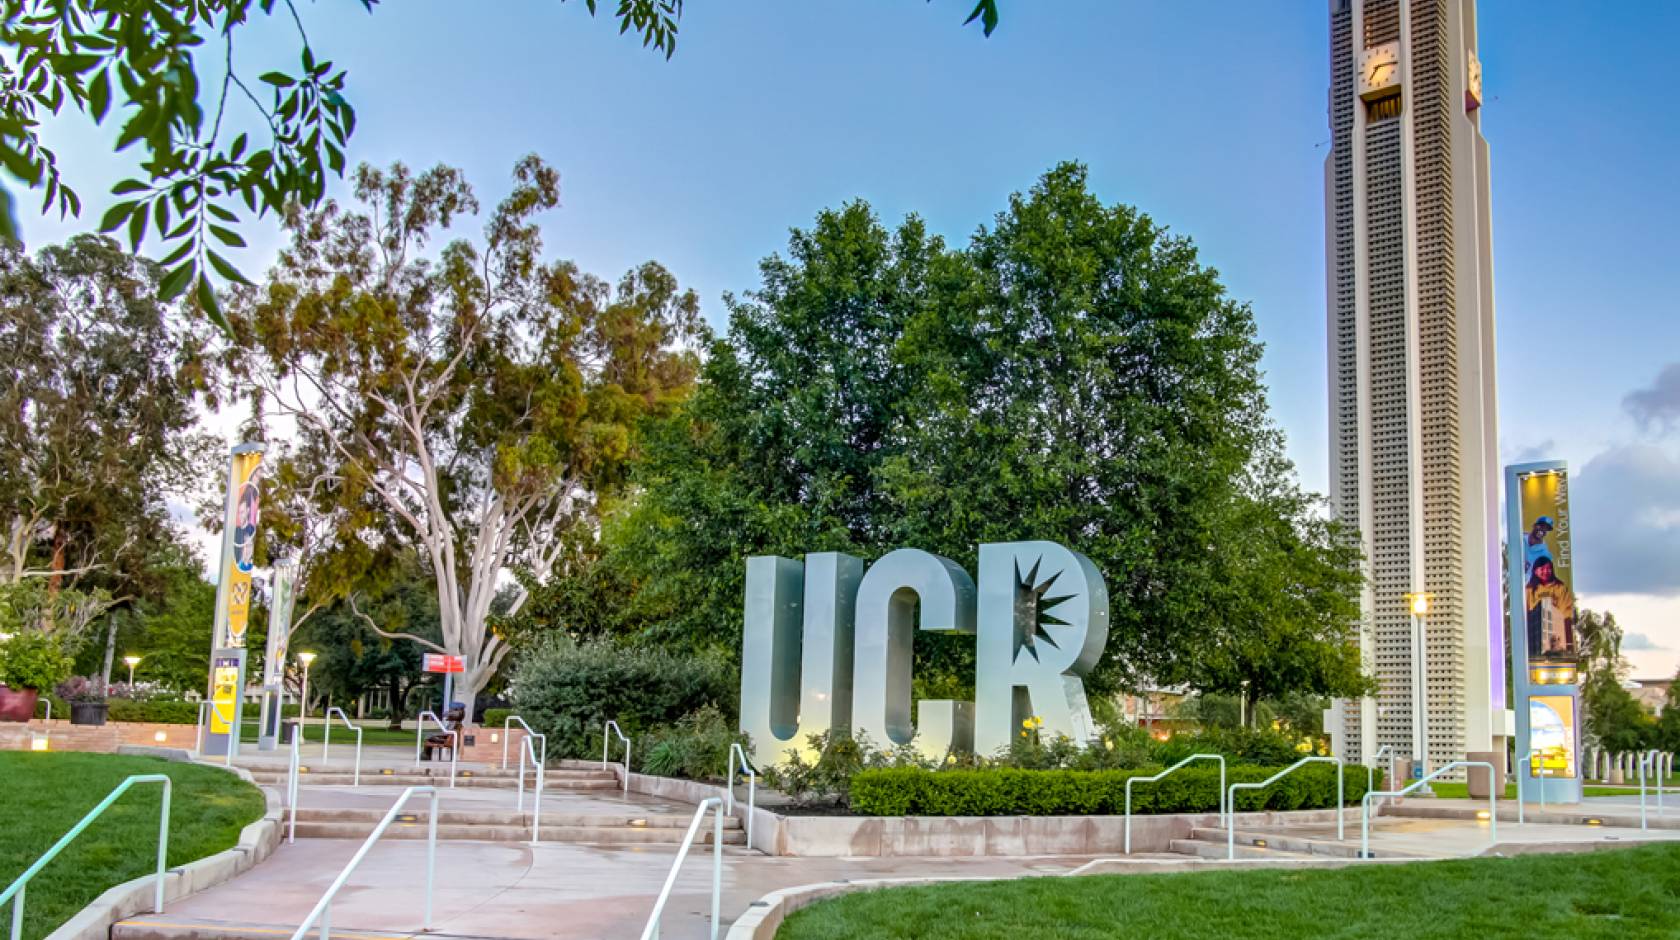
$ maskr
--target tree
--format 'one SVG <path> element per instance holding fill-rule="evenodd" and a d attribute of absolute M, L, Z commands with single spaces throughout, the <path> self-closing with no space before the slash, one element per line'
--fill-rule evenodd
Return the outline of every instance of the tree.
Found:
<path fill-rule="evenodd" d="M 441 640 L 436 591 L 417 560 L 410 555 L 401 562 L 398 579 L 368 596 L 343 599 L 322 610 L 299 635 L 319 655 L 312 667 L 311 686 L 325 696 L 351 701 L 373 690 L 389 691 L 393 705 L 389 716 L 390 728 L 399 729 L 405 713 L 404 704 L 411 690 L 425 681 L 421 650 L 415 643 L 391 639 L 380 634 L 407 633 L 435 643 Z"/>
<path fill-rule="evenodd" d="M 1664 706 L 1658 719 L 1656 746 L 1669 753 L 1680 753 L 1680 671 L 1677 672 L 1666 693 Z"/>
<path fill-rule="evenodd" d="M 203 565 L 190 548 L 176 540 L 158 547 L 145 563 L 150 587 L 130 605 L 113 611 L 109 615 L 116 629 L 111 635 L 116 652 L 141 654 L 142 660 L 135 673 L 138 681 L 154 682 L 172 691 L 202 690 L 209 671 L 210 646 L 209 627 L 214 618 L 216 587 L 205 579 Z M 81 672 L 97 672 L 104 664 L 103 651 L 86 650 L 79 664 Z M 261 652 L 258 644 L 252 652 Z"/>
<path fill-rule="evenodd" d="M 642 418 L 667 414 L 686 396 L 698 364 L 688 346 L 701 336 L 697 299 L 656 263 L 626 273 L 614 289 L 565 262 L 544 263 L 537 214 L 558 204 L 558 175 L 534 156 L 518 162 L 512 194 L 490 214 L 481 246 L 454 240 L 433 260 L 419 256 L 427 243 L 460 216 L 478 211 L 472 190 L 458 171 L 442 166 L 415 176 L 399 164 L 386 173 L 364 166 L 355 175 L 360 214 L 334 204 L 290 217 L 293 239 L 264 287 L 236 294 L 237 369 L 263 395 L 265 405 L 297 425 L 297 465 L 315 473 L 304 488 L 335 518 L 336 545 L 346 552 L 393 544 L 415 550 L 436 582 L 441 640 L 396 631 L 381 633 L 464 658 L 461 688 L 468 699 L 488 684 L 510 648 L 488 628 L 499 586 L 511 568 L 539 581 L 555 570 L 573 526 L 590 525 L 595 504 L 622 486 L 627 463 L 638 450 Z M 528 592 L 516 587 L 505 614 L 516 613 Z"/>
<path fill-rule="evenodd" d="M 972 568 L 979 543 L 1034 539 L 1062 541 L 1091 557 L 1108 579 L 1112 618 L 1107 653 L 1089 682 L 1097 692 L 1154 681 L 1236 691 L 1245 678 L 1268 698 L 1296 688 L 1323 694 L 1354 694 L 1365 689 L 1353 640 L 1359 577 L 1357 553 L 1298 488 L 1267 417 L 1252 316 L 1198 260 L 1194 247 L 1128 206 L 1104 204 L 1090 192 L 1083 166 L 1055 167 L 961 249 L 950 249 L 913 216 L 890 233 L 861 202 L 821 213 L 812 229 L 793 232 L 787 253 L 761 263 L 762 287 L 744 298 L 731 297 L 729 335 L 713 344 L 694 398 L 650 435 L 633 494 L 602 527 L 595 565 L 567 569 L 573 585 L 553 590 L 570 613 L 573 634 L 594 632 L 596 624 L 670 644 L 739 650 L 745 556 L 844 550 L 870 559 L 899 546 L 923 547 Z M 918 632 L 918 691 L 959 691 L 972 680 L 972 644 Z"/>
<path fill-rule="evenodd" d="M 1581 609 L 1576 624 L 1582 655 L 1580 666 L 1585 733 L 1613 753 L 1638 752 L 1652 746 L 1656 733 L 1656 725 L 1653 719 L 1621 683 L 1630 668 L 1620 651 L 1623 634 L 1612 613 Z"/>
<path fill-rule="evenodd" d="M 128 255 L 107 237 L 81 236 L 30 257 L 15 247 L 0 247 L 0 369 L 8 378 L 0 393 L 0 447 L 9 457 L 0 463 L 0 514 L 7 524 L 7 555 L 0 567 L 0 588 L 9 588 L 14 602 L 34 604 L 37 627 L 73 639 L 107 609 L 144 596 L 156 596 L 157 584 L 148 582 L 150 560 L 174 541 L 166 500 L 192 492 L 218 444 L 197 430 L 198 407 L 217 403 L 216 373 L 201 322 L 156 297 L 159 266 Z"/>
<path fill-rule="evenodd" d="M 297 202 L 313 210 L 323 198 L 328 175 L 342 176 L 357 115 L 344 94 L 348 72 L 317 56 L 293 0 L 174 0 L 146 5 L 107 0 L 20 0 L 6 5 L 0 20 L 0 40 L 11 54 L 0 68 L 0 163 L 18 182 L 43 190 L 42 212 L 80 215 L 81 199 L 40 134 L 47 116 L 62 116 L 67 103 L 99 125 L 116 112 L 127 113 L 115 151 L 141 144 L 136 164 L 145 176 L 116 183 L 111 194 L 120 198 L 101 219 L 102 231 L 124 229 L 135 252 L 150 230 L 171 247 L 162 262 L 171 268 L 159 285 L 165 301 L 189 292 L 215 321 L 223 319 L 210 273 L 244 284 L 244 276 L 219 252 L 246 244 L 237 231 L 239 207 L 260 217 Z M 274 71 L 253 77 L 234 68 L 234 44 L 243 27 L 258 15 L 273 15 L 279 6 L 296 26 L 301 47 L 298 73 Z M 674 53 L 683 0 L 619 0 L 613 15 L 621 33 L 633 32 L 668 58 Z M 0 240 L 17 241 L 19 231 L 10 190 L 0 185 Z M 998 20 L 997 0 L 978 0 L 967 22 L 979 19 L 990 36 Z M 200 80 L 198 54 L 214 39 L 220 72 Z M 262 128 L 255 135 L 237 130 L 247 122 Z M 583 0 L 592 17 L 599 0 Z M 377 0 L 359 0 L 370 13 Z"/>

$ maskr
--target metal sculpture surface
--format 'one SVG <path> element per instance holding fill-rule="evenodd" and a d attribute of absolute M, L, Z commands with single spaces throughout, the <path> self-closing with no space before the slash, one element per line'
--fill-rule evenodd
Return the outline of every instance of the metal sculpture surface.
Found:
<path fill-rule="evenodd" d="M 1101 574 L 1085 556 L 1050 541 L 980 545 L 978 590 L 967 572 L 950 560 L 915 548 L 892 551 L 867 569 L 859 558 L 839 553 L 812 553 L 802 562 L 770 555 L 748 559 L 742 656 L 741 729 L 750 736 L 757 764 L 781 763 L 792 750 L 810 756 L 808 738 L 837 728 L 862 733 L 878 746 L 912 746 L 935 759 L 954 751 L 989 754 L 1008 746 L 1024 718 L 1038 717 L 1042 732 L 1085 743 L 1096 735 L 1081 681 L 1099 659 L 1108 633 L 1108 598 Z M 977 656 L 976 701 L 923 700 L 912 723 L 911 696 L 914 636 L 916 630 L 975 636 Z"/>

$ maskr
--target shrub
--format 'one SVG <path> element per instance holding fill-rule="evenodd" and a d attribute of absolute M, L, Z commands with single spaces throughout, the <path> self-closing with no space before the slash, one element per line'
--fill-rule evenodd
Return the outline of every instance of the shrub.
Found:
<path fill-rule="evenodd" d="M 154 699 L 141 701 L 111 698 L 106 716 L 110 721 L 192 725 L 198 721 L 199 707 L 195 702 L 160 700 Z"/>
<path fill-rule="evenodd" d="M 1135 776 L 1152 776 L 1158 769 L 1077 771 L 1004 768 L 935 770 L 903 767 L 860 770 L 850 778 L 850 800 L 853 810 L 865 815 L 894 816 L 1094 815 L 1123 813 L 1126 780 Z M 1219 805 L 1219 772 L 1216 766 L 1190 766 L 1158 782 L 1134 784 L 1132 806 L 1134 813 L 1216 812 Z M 1335 805 L 1336 771 L 1329 765 L 1307 765 L 1264 790 L 1238 792 L 1235 809 L 1242 811 L 1324 808 Z M 1262 781 L 1281 768 L 1246 765 L 1230 766 L 1227 783 Z M 1357 804 L 1366 791 L 1366 777 L 1361 768 L 1351 768 L 1345 778 L 1344 802 Z"/>
<path fill-rule="evenodd" d="M 874 749 L 867 735 L 837 734 L 831 731 L 807 737 L 808 748 L 816 752 L 816 760 L 809 760 L 799 749 L 788 749 L 786 760 L 775 766 L 763 769 L 764 777 L 771 786 L 801 805 L 819 803 L 845 805 L 849 801 L 852 782 L 856 775 L 868 769 L 931 769 L 934 763 L 919 756 L 912 747 L 899 747 L 884 751 Z"/>
<path fill-rule="evenodd" d="M 95 704 L 107 702 L 106 685 L 96 676 L 72 676 L 57 684 L 55 691 L 56 698 L 70 704 Z"/>
<path fill-rule="evenodd" d="M 580 643 L 559 636 L 525 654 L 516 665 L 509 684 L 509 696 L 518 714 L 538 731 L 547 734 L 550 753 L 559 757 L 600 757 L 604 722 L 615 719 L 625 734 L 637 740 L 659 726 L 670 725 L 709 704 L 728 716 L 738 691 L 733 667 L 718 657 L 681 655 L 664 650 L 621 646 L 602 639 Z"/>
<path fill-rule="evenodd" d="M 55 685 L 69 676 L 73 667 L 72 659 L 53 638 L 37 631 L 25 631 L 0 642 L 0 683 L 12 689 L 52 690 Z"/>
<path fill-rule="evenodd" d="M 686 716 L 673 725 L 657 728 L 645 736 L 638 753 L 641 772 L 663 776 L 676 776 L 694 780 L 721 780 L 727 775 L 731 745 L 738 742 L 746 745 L 747 737 L 736 729 L 735 724 L 713 705 L 709 704 Z"/>
<path fill-rule="evenodd" d="M 509 708 L 490 708 L 484 710 L 479 717 L 480 724 L 484 727 L 490 727 L 499 728 L 503 727 L 508 717 L 514 714 L 514 710 Z"/>

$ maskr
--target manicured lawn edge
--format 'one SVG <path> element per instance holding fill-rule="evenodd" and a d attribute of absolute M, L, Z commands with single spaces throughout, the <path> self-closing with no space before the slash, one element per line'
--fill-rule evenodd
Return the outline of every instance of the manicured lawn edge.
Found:
<path fill-rule="evenodd" d="M 265 814 L 242 829 L 237 843 L 231 848 L 168 870 L 165 877 L 165 908 L 189 895 L 226 882 L 266 859 L 280 844 L 282 834 L 280 798 L 276 791 L 260 788 L 265 796 Z M 111 926 L 122 919 L 151 911 L 154 899 L 155 876 L 145 876 L 111 887 L 75 915 L 48 934 L 45 940 L 108 940 Z M 235 775 L 246 782 L 256 785 L 250 773 L 242 768 L 204 762 L 197 762 Z M 185 763 L 159 749 L 153 755 Z"/>

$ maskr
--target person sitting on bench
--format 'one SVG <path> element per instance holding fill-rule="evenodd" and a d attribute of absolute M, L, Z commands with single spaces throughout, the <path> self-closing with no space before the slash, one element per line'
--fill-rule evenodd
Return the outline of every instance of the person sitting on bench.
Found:
<path fill-rule="evenodd" d="M 420 760 L 427 761 L 431 760 L 433 751 L 452 751 L 456 746 L 460 728 L 464 719 L 464 704 L 451 702 L 451 707 L 445 712 L 444 721 L 446 732 L 425 737 Z"/>

